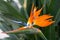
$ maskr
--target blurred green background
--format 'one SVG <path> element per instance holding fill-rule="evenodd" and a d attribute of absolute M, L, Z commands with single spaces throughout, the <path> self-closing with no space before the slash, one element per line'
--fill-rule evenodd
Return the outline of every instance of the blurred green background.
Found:
<path fill-rule="evenodd" d="M 51 25 L 50 26 L 45 28 L 40 28 L 39 26 L 39 28 L 42 32 L 44 35 L 44 36 L 41 36 L 42 34 L 34 34 L 36 33 L 32 34 L 27 33 L 29 34 L 9 34 L 11 36 L 9 38 L 3 39 L 1 40 L 45 40 L 47 39 L 48 40 L 60 40 L 60 30 L 59 32 L 60 28 L 60 0 L 19 0 L 15 1 L 13 0 L 9 0 L 3 1 L 5 0 L 0 0 L 0 29 L 2 29 L 4 31 L 8 31 L 16 29 L 22 26 L 25 26 L 27 22 L 28 18 L 29 17 L 31 8 L 33 3 L 34 3 L 34 4 L 39 10 L 44 4 L 44 7 L 41 13 L 43 13 L 41 15 L 45 14 L 49 14 L 55 17 L 52 19 L 56 22 L 55 23 Z M 25 33 L 27 31 L 23 32 Z M 43 39 L 45 38 L 43 37 L 47 38 L 45 39 Z M 19 23 L 20 22 L 22 23 Z M 36 27 L 36 26 L 35 25 L 35 27 Z M 33 31 L 33 30 L 32 29 L 32 31 Z M 40 36 L 39 36 L 39 35 L 40 35 Z"/>

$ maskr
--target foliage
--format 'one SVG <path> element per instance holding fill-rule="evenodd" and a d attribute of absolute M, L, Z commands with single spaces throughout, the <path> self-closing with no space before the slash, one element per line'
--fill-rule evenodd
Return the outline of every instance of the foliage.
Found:
<path fill-rule="evenodd" d="M 26 26 L 27 21 L 30 14 L 30 10 L 31 10 L 32 5 L 34 3 L 34 5 L 39 9 L 44 5 L 44 7 L 41 15 L 46 13 L 46 14 L 50 14 L 51 15 L 54 16 L 54 19 L 53 19 L 55 21 L 55 23 L 48 27 L 45 28 L 39 28 L 42 31 L 36 34 L 36 32 L 35 31 L 33 31 L 33 29 L 27 29 L 28 30 L 20 31 L 18 32 L 18 33 L 15 34 L 14 32 L 13 34 L 9 34 L 11 36 L 8 38 L 2 40 L 59 40 L 59 39 L 57 39 L 58 34 L 57 33 L 59 32 L 54 29 L 59 27 L 57 27 L 57 23 L 60 21 L 60 18 L 59 18 L 60 16 L 59 15 L 60 15 L 60 8 L 59 8 L 59 5 L 57 5 L 58 4 L 58 2 L 56 2 L 57 0 L 18 0 L 22 7 L 20 9 L 16 3 L 16 2 L 13 1 L 13 0 L 7 0 L 8 1 L 0 0 L 0 29 L 4 30 L 4 31 L 10 31 L 10 30 L 13 30 L 18 28 L 22 26 Z M 18 23 L 18 22 L 21 22 L 21 23 Z M 32 34 L 29 34 L 29 33 L 32 33 Z M 55 5 L 55 4 L 57 4 Z M 32 30 L 30 31 L 30 30 Z M 56 6 L 57 5 L 57 6 Z M 35 29 L 34 29 L 35 30 Z M 26 32 L 27 31 L 27 32 Z M 20 33 L 19 32 L 20 32 Z M 19 34 L 18 33 L 19 33 Z"/>

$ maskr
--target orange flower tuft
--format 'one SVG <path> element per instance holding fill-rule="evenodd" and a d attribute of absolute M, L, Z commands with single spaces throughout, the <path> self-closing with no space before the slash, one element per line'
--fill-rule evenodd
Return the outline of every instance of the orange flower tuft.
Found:
<path fill-rule="evenodd" d="M 53 23 L 55 22 L 53 21 L 51 21 L 50 18 L 54 17 L 46 14 L 41 16 L 38 15 L 41 13 L 43 7 L 39 10 L 38 11 L 36 7 L 34 7 L 31 11 L 30 16 L 28 20 L 28 24 L 30 24 L 34 23 L 32 24 L 37 25 L 41 27 L 45 27 L 51 25 Z"/>

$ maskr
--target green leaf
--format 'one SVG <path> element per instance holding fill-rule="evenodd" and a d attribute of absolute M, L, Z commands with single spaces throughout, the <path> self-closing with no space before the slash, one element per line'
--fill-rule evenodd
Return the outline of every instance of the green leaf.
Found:
<path fill-rule="evenodd" d="M 8 17 L 8 18 L 10 18 L 10 19 L 16 19 L 16 20 L 26 21 L 26 20 L 23 15 L 20 15 L 20 12 L 18 12 L 19 11 L 14 8 L 13 6 L 11 6 L 11 4 L 7 3 L 8 2 L 0 1 L 0 4 L 1 6 L 0 7 L 2 7 L 2 8 L 0 8 L 0 10 L 4 14 L 4 16 Z M 3 6 L 2 6 L 3 5 Z M 5 10 L 4 9 L 5 9 Z"/>
<path fill-rule="evenodd" d="M 41 30 L 38 34 L 42 37 L 40 38 L 43 38 L 44 40 L 48 40 L 42 32 Z"/>

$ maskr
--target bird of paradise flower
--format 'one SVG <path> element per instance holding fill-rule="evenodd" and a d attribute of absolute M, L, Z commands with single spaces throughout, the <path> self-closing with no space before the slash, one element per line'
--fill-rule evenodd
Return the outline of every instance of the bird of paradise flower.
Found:
<path fill-rule="evenodd" d="M 37 10 L 36 6 L 35 8 L 33 3 L 32 8 L 30 13 L 30 17 L 28 19 L 27 26 L 18 28 L 19 29 L 13 30 L 12 31 L 12 32 L 20 30 L 24 30 L 28 28 L 34 28 L 33 25 L 37 25 L 41 27 L 46 27 L 50 25 L 56 21 L 52 21 L 52 19 L 50 18 L 54 17 L 47 14 L 45 14 L 41 16 L 39 16 L 43 8 L 43 6 L 41 9 Z"/>

